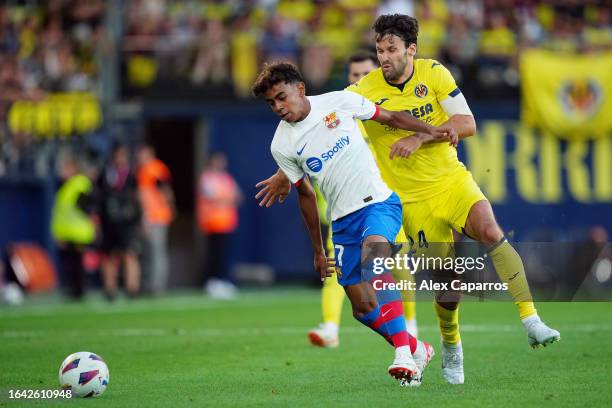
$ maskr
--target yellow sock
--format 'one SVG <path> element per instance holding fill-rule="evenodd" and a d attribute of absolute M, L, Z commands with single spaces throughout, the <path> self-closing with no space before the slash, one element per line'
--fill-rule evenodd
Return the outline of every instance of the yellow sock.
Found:
<path fill-rule="evenodd" d="M 508 291 L 518 307 L 520 318 L 524 319 L 537 313 L 531 295 L 522 260 L 514 248 L 504 239 L 504 240 L 495 247 L 489 252 L 494 266 L 501 281 L 508 284 Z"/>
<path fill-rule="evenodd" d="M 403 302 L 403 305 L 404 313 L 406 321 L 408 321 L 412 319 L 416 319 L 416 302 L 412 301 L 407 301 L 409 302 Z"/>
<path fill-rule="evenodd" d="M 344 289 L 338 282 L 338 277 L 335 272 L 331 277 L 326 278 L 323 284 L 321 295 L 321 302 L 323 323 L 333 323 L 337 326 L 339 326 L 341 319 L 342 309 L 345 293 Z M 329 257 L 334 257 L 334 249 L 332 240 L 331 227 L 327 228 L 326 250 Z"/>
<path fill-rule="evenodd" d="M 345 295 L 343 287 L 337 283 L 337 276 L 335 273 L 330 277 L 325 279 L 322 290 L 321 297 L 322 315 L 324 323 L 334 323 L 338 326 L 340 323 L 343 303 Z"/>
<path fill-rule="evenodd" d="M 460 342 L 459 325 L 458 316 L 459 318 L 459 312 L 458 308 L 454 310 L 449 310 L 444 308 L 434 301 L 434 306 L 438 319 L 441 334 L 443 342 L 450 345 L 455 345 Z"/>

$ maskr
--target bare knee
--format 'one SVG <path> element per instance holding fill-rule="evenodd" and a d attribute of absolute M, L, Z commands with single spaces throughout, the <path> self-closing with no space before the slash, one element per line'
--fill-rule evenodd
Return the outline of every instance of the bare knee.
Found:
<path fill-rule="evenodd" d="M 445 309 L 450 310 L 457 310 L 461 297 L 461 292 L 449 291 L 441 291 L 436 294 L 435 301 L 438 305 Z"/>
<path fill-rule="evenodd" d="M 479 235 L 480 241 L 486 245 L 493 245 L 500 241 L 503 237 L 503 233 L 498 225 L 494 222 L 484 225 Z"/>
<path fill-rule="evenodd" d="M 503 233 L 496 221 L 493 211 L 489 202 L 485 200 L 482 200 L 473 205 L 470 210 L 466 224 L 466 231 L 469 236 L 488 246 L 493 245 L 500 241 L 503 237 Z"/>
<path fill-rule="evenodd" d="M 353 316 L 358 320 L 362 318 L 376 308 L 377 305 L 376 302 L 370 301 L 363 301 L 352 305 Z"/>
<path fill-rule="evenodd" d="M 362 262 L 373 259 L 373 258 L 386 257 L 391 254 L 391 247 L 389 241 L 385 237 L 377 235 L 373 235 L 365 238 L 365 239 L 362 243 Z"/>
<path fill-rule="evenodd" d="M 459 302 L 444 302 L 436 301 L 437 304 L 441 307 L 447 310 L 455 310 L 458 308 Z"/>

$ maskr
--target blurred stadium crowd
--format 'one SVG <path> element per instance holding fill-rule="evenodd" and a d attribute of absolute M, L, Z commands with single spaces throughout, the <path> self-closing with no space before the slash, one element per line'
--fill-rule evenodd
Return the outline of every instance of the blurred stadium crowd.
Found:
<path fill-rule="evenodd" d="M 88 1 L 73 1 L 51 0 L 47 1 L 2 1 L 0 8 L 0 174 L 15 174 L 19 175 L 46 174 L 49 170 L 48 166 L 37 166 L 34 162 L 47 157 L 45 149 L 34 145 L 33 134 L 52 137 L 67 136 L 73 133 L 85 133 L 92 128 L 99 126 L 101 120 L 96 101 L 99 87 L 98 79 L 102 66 L 100 62 L 105 11 L 104 0 Z M 69 115 L 67 126 L 59 125 L 52 129 L 49 122 L 53 110 L 67 112 L 84 102 L 96 116 L 90 125 L 83 126 L 70 123 L 74 115 Z M 35 105 L 42 107 L 38 120 L 27 115 L 10 115 L 11 107 L 16 112 Z M 16 122 L 24 122 L 25 128 Z"/>
<path fill-rule="evenodd" d="M 110 3 L 100 0 L 72 0 L 22 1 L 12 0 L 0 4 L 0 87 L 4 90 L 0 98 L 0 112 L 5 112 L 10 101 L 23 98 L 40 99 L 45 92 L 95 90 L 105 53 L 113 46 L 120 52 L 124 87 L 130 95 L 146 94 L 146 90 L 172 82 L 175 93 L 177 80 L 190 87 L 201 84 L 198 95 L 206 97 L 205 86 L 233 88 L 236 95 L 245 97 L 262 61 L 283 58 L 299 63 L 310 86 L 317 90 L 336 89 L 343 84 L 346 57 L 359 48 L 372 48 L 371 23 L 377 14 L 400 12 L 416 16 L 420 24 L 418 56 L 438 59 L 448 65 L 468 96 L 483 98 L 518 95 L 517 55 L 526 47 L 539 46 L 561 51 L 590 51 L 612 48 L 611 3 L 605 0 L 561 0 L 539 1 L 501 0 L 334 0 L 330 1 L 298 0 L 207 1 L 197 0 L 130 0 L 122 2 L 121 43 L 113 45 L 104 34 L 104 10 Z"/>
<path fill-rule="evenodd" d="M 153 84 L 156 79 L 181 78 L 193 84 L 233 85 L 237 95 L 246 96 L 259 65 L 264 61 L 282 58 L 299 63 L 310 86 L 318 90 L 335 89 L 343 85 L 346 57 L 357 49 L 372 48 L 373 40 L 370 27 L 377 14 L 402 13 L 416 16 L 420 26 L 418 56 L 438 59 L 447 64 L 466 93 L 483 98 L 504 95 L 518 88 L 517 55 L 524 47 L 539 46 L 561 51 L 589 51 L 612 47 L 612 31 L 609 2 L 565 0 L 548 1 L 488 0 L 367 0 L 353 1 L 347 0 L 325 1 L 301 0 L 222 1 L 214 2 L 162 0 L 144 1 L 130 1 L 126 19 L 123 50 L 128 84 L 143 87 Z M 492 88 L 501 88 L 498 92 L 491 94 Z"/>
<path fill-rule="evenodd" d="M 0 81 L 2 112 L 5 112 L 8 103 L 21 99 L 42 99 L 46 92 L 75 91 L 94 91 L 100 66 L 96 48 L 100 46 L 102 41 L 101 35 L 105 9 L 104 1 L 55 1 L 51 0 L 43 5 L 36 2 L 4 2 L 0 7 Z"/>

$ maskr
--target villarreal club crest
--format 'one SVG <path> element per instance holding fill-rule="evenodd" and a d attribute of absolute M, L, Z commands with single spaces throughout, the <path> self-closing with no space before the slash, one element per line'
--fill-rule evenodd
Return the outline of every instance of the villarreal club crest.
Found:
<path fill-rule="evenodd" d="M 420 98 L 424 98 L 428 93 L 428 89 L 426 85 L 422 84 L 417 84 L 419 85 L 415 86 L 414 91 L 415 96 L 419 97 Z"/>

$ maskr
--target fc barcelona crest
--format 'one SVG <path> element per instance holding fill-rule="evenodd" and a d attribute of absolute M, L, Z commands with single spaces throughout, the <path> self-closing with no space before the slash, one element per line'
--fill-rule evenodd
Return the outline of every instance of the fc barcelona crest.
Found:
<path fill-rule="evenodd" d="M 334 129 L 335 128 L 340 124 L 340 120 L 337 116 L 335 112 L 333 112 L 326 116 L 325 115 L 325 119 L 324 119 L 326 127 L 330 129 Z"/>
<path fill-rule="evenodd" d="M 414 91 L 415 96 L 422 98 L 428 95 L 428 89 L 426 85 L 422 84 L 417 84 L 419 85 L 415 86 Z"/>

